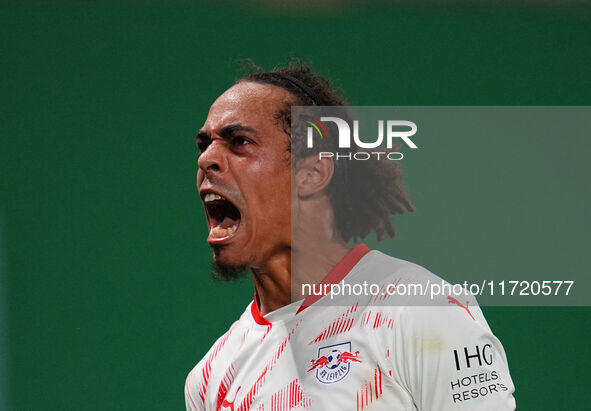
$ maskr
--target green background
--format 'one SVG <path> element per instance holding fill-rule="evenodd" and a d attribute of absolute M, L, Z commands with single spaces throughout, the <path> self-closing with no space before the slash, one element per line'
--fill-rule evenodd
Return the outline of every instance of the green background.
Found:
<path fill-rule="evenodd" d="M 0 245 L 0 410 L 129 410 L 184 409 L 184 377 L 215 340 L 236 319 L 253 296 L 249 280 L 228 284 L 214 283 L 209 276 L 210 253 L 206 245 L 203 212 L 195 188 L 196 154 L 193 136 L 204 120 L 210 103 L 237 78 L 236 59 L 251 57 L 267 69 L 286 61 L 290 55 L 302 56 L 343 89 L 351 102 L 358 105 L 591 105 L 591 9 L 580 7 L 362 6 L 285 9 L 254 6 L 177 3 L 0 3 L 1 58 Z M 561 260 L 561 247 L 583 249 L 588 221 L 588 174 L 568 173 L 573 151 L 561 151 L 561 144 L 575 144 L 581 157 L 588 151 L 588 141 L 563 141 L 557 136 L 545 176 L 569 176 L 568 189 L 558 189 L 565 180 L 557 177 L 542 185 L 534 172 L 528 179 L 534 188 L 517 186 L 503 169 L 503 159 L 463 173 L 453 159 L 434 168 L 407 165 L 406 181 L 419 211 L 399 219 L 399 237 L 393 241 L 399 257 L 415 260 L 439 274 L 471 269 L 494 258 L 504 260 L 509 274 L 531 270 L 530 261 L 544 259 L 559 271 L 583 266 L 584 254 L 577 261 Z M 520 410 L 587 409 L 590 372 L 591 312 L 590 308 L 484 307 L 489 323 L 506 348 Z M 499 179 L 506 182 L 507 190 L 496 188 L 498 206 L 481 215 L 470 206 L 471 192 Z M 521 227 L 521 237 L 499 230 L 473 238 L 474 224 L 463 224 L 465 215 L 488 221 L 486 226 Z M 570 243 L 557 245 L 546 242 L 558 233 L 567 238 L 572 226 L 555 223 L 566 215 L 580 222 Z M 522 192 L 537 200 L 515 211 L 513 194 Z M 468 185 L 454 178 L 465 174 L 480 176 Z M 442 183 L 425 185 L 435 175 Z"/>

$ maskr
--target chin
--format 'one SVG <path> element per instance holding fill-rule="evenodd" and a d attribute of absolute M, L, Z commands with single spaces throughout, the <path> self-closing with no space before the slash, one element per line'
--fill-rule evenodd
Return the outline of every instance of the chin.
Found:
<path fill-rule="evenodd" d="M 229 258 L 224 254 L 228 254 L 224 250 L 220 250 L 218 246 L 214 246 L 214 256 L 211 271 L 213 278 L 218 280 L 227 281 L 238 279 L 243 277 L 248 271 L 248 266 L 239 260 L 234 258 Z"/>
<path fill-rule="evenodd" d="M 213 253 L 213 258 L 215 263 L 219 264 L 235 266 L 245 266 L 248 264 L 246 260 L 243 256 L 243 252 L 241 252 L 238 248 L 227 245 L 211 245 Z"/>

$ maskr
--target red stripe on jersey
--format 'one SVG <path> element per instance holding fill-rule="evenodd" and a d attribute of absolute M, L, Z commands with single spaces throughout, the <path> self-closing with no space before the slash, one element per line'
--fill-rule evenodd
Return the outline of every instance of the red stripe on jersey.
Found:
<path fill-rule="evenodd" d="M 228 389 L 232 383 L 234 379 L 235 375 L 235 369 L 233 364 L 231 364 L 223 378 L 218 389 L 218 393 L 217 400 L 216 410 L 219 410 L 222 405 L 227 393 Z"/>
<path fill-rule="evenodd" d="M 382 387 L 382 375 L 381 366 L 380 368 L 378 364 L 379 376 L 379 392 L 381 396 L 383 392 Z"/>
<path fill-rule="evenodd" d="M 198 409 L 198 408 L 191 394 L 190 390 L 190 386 L 193 376 L 195 370 L 192 370 L 188 375 L 185 384 L 185 391 L 194 409 Z"/>
<path fill-rule="evenodd" d="M 374 380 L 375 396 L 377 400 L 379 394 L 378 391 L 378 380 L 377 369 L 374 369 Z"/>
<path fill-rule="evenodd" d="M 335 335 L 350 331 L 353 325 L 354 321 L 354 316 L 352 319 L 350 316 L 357 311 L 358 303 L 348 308 L 345 312 L 344 312 L 335 320 L 324 330 L 318 335 L 308 343 L 310 345 L 322 341 Z"/>
<path fill-rule="evenodd" d="M 369 404 L 373 403 L 374 399 L 377 401 L 383 394 L 382 379 L 382 374 L 381 367 L 378 365 L 374 370 L 373 380 L 366 381 L 356 393 L 357 405 L 357 410 L 362 410 L 368 406 Z"/>
<path fill-rule="evenodd" d="M 378 292 L 370 298 L 368 305 L 369 306 L 388 299 L 394 298 L 395 294 L 396 288 L 400 282 L 400 278 L 390 283 L 386 283 L 382 284 Z"/>
<path fill-rule="evenodd" d="M 265 366 L 261 373 L 242 401 L 237 411 L 248 411 L 258 391 L 263 386 L 267 374 L 270 373 L 284 351 L 296 330 L 302 321 L 300 319 L 291 330 L 290 332 L 280 345 L 275 354 Z"/>
<path fill-rule="evenodd" d="M 212 367 L 212 362 L 217 356 L 228 340 L 233 331 L 234 327 L 237 323 L 234 323 L 230 328 L 226 334 L 222 337 L 214 347 L 211 353 L 207 359 L 204 366 L 202 370 L 202 379 L 199 391 L 199 395 L 202 401 L 205 401 L 210 374 Z"/>
<path fill-rule="evenodd" d="M 265 339 L 271 330 L 272 326 L 273 325 L 268 325 L 266 330 L 262 338 L 261 337 L 261 342 Z"/>
<path fill-rule="evenodd" d="M 302 407 L 306 408 L 311 406 L 311 401 L 307 394 L 304 393 L 298 379 L 293 379 L 288 385 L 272 395 L 271 400 L 271 411 L 287 411 L 297 407 Z"/>
<path fill-rule="evenodd" d="M 374 329 L 380 328 L 384 326 L 391 329 L 394 325 L 394 321 L 385 313 L 381 312 L 377 312 L 367 311 L 362 316 L 360 323 L 361 327 L 370 326 Z M 373 315 L 373 322 L 371 325 L 370 323 L 372 319 Z"/>
<path fill-rule="evenodd" d="M 247 337 L 252 330 L 254 326 L 254 324 L 252 324 L 246 329 L 242 336 L 241 345 L 240 343 L 240 348 L 242 348 L 245 342 Z"/>

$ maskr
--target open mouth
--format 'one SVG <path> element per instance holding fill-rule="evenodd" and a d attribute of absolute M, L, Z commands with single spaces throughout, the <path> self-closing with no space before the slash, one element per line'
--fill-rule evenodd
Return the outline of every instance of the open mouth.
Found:
<path fill-rule="evenodd" d="M 222 196 L 214 193 L 207 193 L 203 198 L 204 203 L 208 220 L 209 230 L 209 240 L 222 239 L 232 236 L 237 230 L 240 224 L 241 218 L 240 211 L 228 200 Z"/>

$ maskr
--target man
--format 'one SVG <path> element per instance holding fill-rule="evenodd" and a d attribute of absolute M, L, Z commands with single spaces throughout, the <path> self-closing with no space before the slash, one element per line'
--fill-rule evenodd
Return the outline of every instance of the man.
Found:
<path fill-rule="evenodd" d="M 209 230 L 208 242 L 213 249 L 215 274 L 224 279 L 236 278 L 244 270 L 251 271 L 256 297 L 241 316 L 188 375 L 185 388 L 187 410 L 285 410 L 296 409 L 331 410 L 514 410 L 513 387 L 503 348 L 489 328 L 474 300 L 449 297 L 447 305 L 421 306 L 422 300 L 382 294 L 338 298 L 332 302 L 327 295 L 305 295 L 304 284 L 324 285 L 369 282 L 391 290 L 408 283 L 423 284 L 440 279 L 420 266 L 370 250 L 362 243 L 351 248 L 347 241 L 356 241 L 375 231 L 379 237 L 394 234 L 390 215 L 414 210 L 402 186 L 401 175 L 392 160 L 338 162 L 316 153 L 336 141 L 327 137 L 311 152 L 292 128 L 291 106 L 341 106 L 345 104 L 330 84 L 303 65 L 295 65 L 242 78 L 214 102 L 204 125 L 197 135 L 197 144 L 201 152 L 198 162 L 197 185 L 204 204 Z M 369 179 L 355 179 L 362 172 Z"/>

